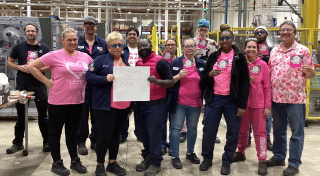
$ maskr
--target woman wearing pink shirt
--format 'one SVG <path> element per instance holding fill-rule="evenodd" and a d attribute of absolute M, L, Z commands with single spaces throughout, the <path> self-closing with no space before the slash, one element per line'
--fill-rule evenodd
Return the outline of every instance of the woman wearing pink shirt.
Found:
<path fill-rule="evenodd" d="M 77 145 L 76 136 L 81 118 L 82 114 L 82 108 L 84 100 L 84 92 L 86 84 L 85 77 L 88 67 L 93 61 L 90 56 L 76 50 L 78 43 L 77 35 L 75 30 L 72 27 L 64 26 L 61 35 L 61 41 L 65 48 L 51 52 L 34 61 L 28 65 L 28 69 L 33 76 L 46 85 L 49 89 L 49 95 L 48 100 L 49 106 L 48 108 L 50 132 L 49 137 L 49 145 L 53 161 L 51 171 L 59 175 L 70 175 L 70 170 L 64 167 L 60 154 L 60 140 L 63 126 L 65 125 L 65 129 L 66 143 L 71 160 L 71 164 L 70 168 L 75 170 L 80 173 L 86 173 L 87 169 L 81 163 L 77 153 Z M 51 79 L 46 78 L 38 69 L 45 66 L 49 66 L 51 71 Z"/>
<path fill-rule="evenodd" d="M 246 148 L 248 144 L 248 135 L 250 123 L 251 120 L 253 129 L 256 146 L 257 156 L 259 161 L 258 174 L 261 175 L 267 175 L 267 166 L 266 162 L 267 154 L 267 144 L 266 121 L 266 116 L 270 115 L 271 111 L 271 98 L 269 84 L 269 72 L 267 64 L 257 56 L 258 50 L 258 44 L 256 38 L 248 38 L 245 43 L 245 48 L 246 58 L 248 63 L 248 67 L 250 76 L 250 86 L 249 97 L 247 107 L 245 113 L 242 117 L 241 122 L 238 145 L 238 152 L 235 153 L 233 157 L 233 162 L 243 161 L 246 160 L 245 153 Z"/>

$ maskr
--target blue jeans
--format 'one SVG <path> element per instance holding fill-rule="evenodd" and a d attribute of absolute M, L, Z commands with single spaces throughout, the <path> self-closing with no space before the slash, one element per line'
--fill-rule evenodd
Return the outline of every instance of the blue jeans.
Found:
<path fill-rule="evenodd" d="M 193 153 L 194 151 L 194 146 L 196 141 L 197 135 L 197 126 L 199 119 L 199 118 L 201 111 L 201 107 L 194 107 L 178 104 L 177 103 L 176 113 L 172 115 L 171 123 L 170 128 L 170 135 L 169 135 L 172 152 L 172 157 L 179 157 L 179 155 L 180 133 L 183 127 L 185 119 L 186 117 L 188 133 L 187 138 L 187 153 Z"/>
<path fill-rule="evenodd" d="M 287 151 L 287 128 L 288 122 L 292 132 L 292 135 L 290 139 L 289 150 L 289 158 L 288 160 L 290 165 L 295 168 L 299 168 L 301 164 L 301 158 L 304 142 L 304 136 L 305 116 L 304 111 L 305 113 L 305 104 L 294 104 L 278 103 L 272 102 L 273 123 L 274 135 L 273 154 L 274 154 L 273 158 L 279 161 L 284 161 L 286 157 Z"/>
<path fill-rule="evenodd" d="M 267 137 L 268 141 L 270 139 L 270 135 L 272 123 L 272 111 L 271 113 L 268 117 L 267 115 L 266 122 L 266 127 Z M 250 141 L 252 137 L 251 138 L 252 128 L 251 121 L 250 123 L 249 138 Z"/>
<path fill-rule="evenodd" d="M 161 144 L 162 130 L 162 126 L 164 122 L 164 118 L 166 111 L 166 109 L 165 104 L 154 105 L 148 106 L 143 106 L 138 103 L 137 104 L 139 114 L 138 118 L 140 126 L 139 127 L 139 136 L 143 144 L 144 148 L 141 155 L 145 159 L 148 155 L 149 157 L 150 165 L 157 167 L 161 167 L 161 162 L 163 159 L 161 152 Z"/>
<path fill-rule="evenodd" d="M 203 130 L 202 149 L 202 155 L 204 159 L 212 161 L 213 157 L 213 153 L 215 142 L 216 137 L 222 114 L 224 115 L 227 126 L 227 130 L 226 137 L 227 141 L 223 151 L 225 151 L 222 157 L 222 162 L 226 164 L 232 164 L 232 159 L 237 147 L 239 137 L 239 133 L 241 122 L 241 117 L 237 116 L 237 105 L 229 101 L 229 96 L 215 95 L 213 97 L 213 102 L 212 106 L 206 105 L 205 111 L 206 117 Z"/>

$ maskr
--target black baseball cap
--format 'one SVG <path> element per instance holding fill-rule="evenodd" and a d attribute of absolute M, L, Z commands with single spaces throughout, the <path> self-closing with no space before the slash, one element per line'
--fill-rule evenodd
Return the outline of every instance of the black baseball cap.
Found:
<path fill-rule="evenodd" d="M 97 24 L 97 23 L 94 17 L 90 16 L 89 16 L 84 19 L 84 23 L 90 22 L 96 24 Z"/>

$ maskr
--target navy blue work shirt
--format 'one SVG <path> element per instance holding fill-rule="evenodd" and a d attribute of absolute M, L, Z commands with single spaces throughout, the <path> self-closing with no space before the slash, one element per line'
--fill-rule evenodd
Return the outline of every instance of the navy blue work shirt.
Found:
<path fill-rule="evenodd" d="M 108 82 L 107 79 L 107 75 L 109 74 L 113 74 L 113 68 L 114 60 L 113 56 L 109 53 L 109 54 L 102 55 L 97 57 L 92 63 L 89 68 L 86 74 L 86 81 L 92 85 L 93 85 L 92 100 L 92 108 L 95 109 L 102 110 L 106 110 L 110 111 L 111 101 L 111 90 L 113 82 Z M 125 60 L 123 56 L 121 56 L 123 62 L 128 66 L 130 66 L 126 59 Z"/>
<path fill-rule="evenodd" d="M 85 39 L 85 35 L 79 37 L 78 42 L 78 51 L 80 51 L 88 54 L 93 60 L 100 55 L 106 54 L 109 53 L 107 49 L 107 45 L 105 40 L 104 39 L 99 37 L 96 34 L 95 37 L 95 41 L 92 47 L 92 51 L 90 55 L 89 50 L 89 46 L 86 40 Z"/>
<path fill-rule="evenodd" d="M 168 88 L 167 91 L 167 96 L 170 101 L 170 102 L 167 103 L 167 105 L 169 109 L 169 113 L 171 114 L 175 114 L 177 105 L 178 103 L 178 99 L 180 87 L 180 80 L 175 83 L 173 88 Z M 176 75 L 179 74 L 180 70 L 183 70 L 183 60 L 185 59 L 184 55 L 174 59 L 169 65 L 172 72 L 172 75 Z M 202 80 L 205 64 L 205 62 L 201 59 L 197 57 L 194 56 L 196 64 L 197 71 L 200 77 L 200 80 Z M 203 97 L 204 89 L 203 83 L 201 82 L 199 82 L 202 93 L 202 97 Z"/>

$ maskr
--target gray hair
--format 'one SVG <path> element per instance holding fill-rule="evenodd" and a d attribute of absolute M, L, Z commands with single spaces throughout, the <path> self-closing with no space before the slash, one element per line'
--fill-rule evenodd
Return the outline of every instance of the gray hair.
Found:
<path fill-rule="evenodd" d="M 286 25 L 291 25 L 293 28 L 293 32 L 296 32 L 296 25 L 291 21 L 287 20 L 285 21 L 280 24 L 280 29 L 283 25 L 288 24 Z"/>
<path fill-rule="evenodd" d="M 196 45 L 196 40 L 193 38 L 187 38 L 183 40 L 183 44 L 185 44 L 186 41 L 191 40 L 195 43 L 193 44 Z"/>

